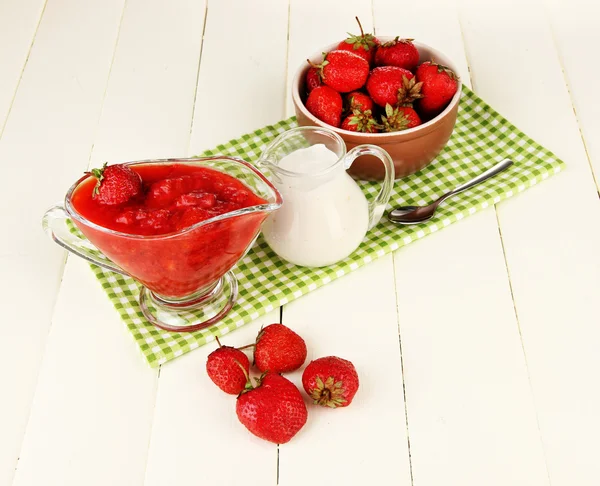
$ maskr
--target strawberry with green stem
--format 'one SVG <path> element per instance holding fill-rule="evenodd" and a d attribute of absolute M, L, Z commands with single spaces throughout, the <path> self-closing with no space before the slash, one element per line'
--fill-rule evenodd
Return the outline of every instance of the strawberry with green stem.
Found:
<path fill-rule="evenodd" d="M 320 75 L 319 69 L 315 67 L 310 67 L 307 72 L 305 80 L 306 93 L 309 94 L 316 88 L 322 85 L 322 81 Z"/>
<path fill-rule="evenodd" d="M 364 111 L 362 112 L 369 110 L 373 111 L 374 104 L 370 97 L 366 94 L 359 91 L 354 91 L 345 95 L 345 112 L 350 113 L 357 109 Z"/>
<path fill-rule="evenodd" d="M 263 372 L 284 373 L 293 371 L 301 367 L 306 359 L 307 353 L 307 348 L 304 340 L 299 335 L 283 324 L 278 323 L 267 326 L 261 329 L 257 336 L 254 349 L 254 362 L 257 368 Z"/>
<path fill-rule="evenodd" d="M 335 50 L 328 53 L 323 53 L 323 60 L 319 65 L 307 60 L 311 67 L 318 69 L 323 83 L 340 93 L 345 93 L 360 89 L 365 83 L 369 74 L 369 63 L 362 57 L 350 51 L 344 50 Z"/>
<path fill-rule="evenodd" d="M 458 76 L 449 68 L 440 64 L 430 61 L 422 63 L 417 69 L 416 74 L 417 81 L 422 85 L 421 92 L 421 98 L 418 103 L 417 107 L 423 115 L 428 118 L 432 118 L 441 112 L 449 103 L 455 94 L 458 88 Z"/>
<path fill-rule="evenodd" d="M 412 107 L 404 106 L 393 107 L 388 103 L 385 108 L 385 115 L 382 114 L 382 131 L 387 132 L 392 132 L 405 130 L 411 128 L 413 128 L 422 124 L 420 117 Z"/>
<path fill-rule="evenodd" d="M 329 356 L 313 360 L 305 369 L 302 376 L 302 381 L 304 389 L 315 404 L 332 408 L 345 407 L 350 405 L 359 387 L 359 380 L 358 375 L 354 366 L 350 361 L 334 356 Z"/>
<path fill-rule="evenodd" d="M 211 380 L 224 392 L 230 394 L 237 395 L 245 389 L 250 365 L 248 357 L 239 349 L 228 346 L 222 346 L 217 336 L 216 341 L 219 347 L 208 356 L 206 364 L 206 371 Z"/>
<path fill-rule="evenodd" d="M 418 50 L 413 43 L 413 39 L 401 39 L 397 36 L 396 38 L 379 46 L 374 57 L 374 64 L 377 66 L 397 66 L 412 71 L 417 67 L 420 58 Z"/>
<path fill-rule="evenodd" d="M 365 34 L 360 21 L 358 17 L 355 17 L 360 29 L 360 35 L 355 35 L 348 33 L 349 37 L 340 43 L 337 48 L 339 50 L 346 50 L 354 53 L 362 57 L 370 64 L 372 64 L 374 54 L 380 42 L 374 35 L 369 33 Z"/>
<path fill-rule="evenodd" d="M 281 444 L 287 443 L 300 431 L 307 421 L 308 413 L 303 399 L 297 387 L 289 380 L 278 374 L 268 372 L 256 379 L 256 386 L 252 385 L 246 372 L 247 382 L 245 388 L 238 397 L 236 403 L 236 413 L 239 420 L 251 433 L 260 438 L 274 443 Z"/>
<path fill-rule="evenodd" d="M 393 106 L 410 104 L 421 97 L 421 92 L 422 84 L 416 81 L 414 75 L 406 69 L 394 66 L 385 66 L 372 69 L 366 84 L 366 88 L 372 100 L 378 105 L 384 107 L 388 104 Z"/>
<path fill-rule="evenodd" d="M 96 178 L 97 182 L 92 193 L 92 197 L 101 204 L 112 205 L 117 205 L 122 204 L 141 194 L 142 190 L 142 181 L 140 176 L 129 167 L 123 164 L 117 164 L 109 166 L 105 162 L 102 167 L 93 169 L 86 173 Z"/>
<path fill-rule="evenodd" d="M 371 110 L 362 111 L 356 108 L 352 113 L 344 119 L 341 125 L 342 129 L 355 132 L 372 133 L 376 133 L 380 131 L 381 127 L 374 118 Z"/>

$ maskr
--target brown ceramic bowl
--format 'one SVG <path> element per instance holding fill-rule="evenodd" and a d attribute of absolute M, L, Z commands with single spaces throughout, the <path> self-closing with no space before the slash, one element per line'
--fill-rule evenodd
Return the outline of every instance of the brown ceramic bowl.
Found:
<path fill-rule="evenodd" d="M 303 101 L 305 75 L 309 67 L 306 61 L 298 70 L 292 83 L 292 96 L 299 126 L 319 126 L 331 129 L 341 136 L 349 149 L 362 144 L 374 144 L 387 151 L 394 160 L 396 179 L 415 173 L 434 160 L 447 143 L 452 133 L 456 120 L 462 85 L 460 78 L 457 92 L 445 110 L 436 117 L 417 127 L 398 132 L 369 134 L 353 132 L 333 127 L 316 118 L 306 108 Z M 372 156 L 364 156 L 357 159 L 348 171 L 356 179 L 373 180 L 383 180 L 384 170 L 380 160 Z M 444 54 L 424 44 L 414 42 L 420 54 L 420 62 L 432 60 L 447 66 L 458 74 L 456 67 Z M 323 57 L 322 53 L 335 49 L 337 43 L 326 47 L 308 58 L 317 63 L 321 62 Z M 384 43 L 393 37 L 377 37 Z"/>

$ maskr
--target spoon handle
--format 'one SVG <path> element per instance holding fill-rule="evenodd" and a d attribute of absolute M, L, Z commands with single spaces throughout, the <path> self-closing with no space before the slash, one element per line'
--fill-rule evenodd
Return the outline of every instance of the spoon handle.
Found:
<path fill-rule="evenodd" d="M 440 198 L 439 201 L 440 202 L 451 196 L 455 195 L 468 189 L 480 183 L 485 181 L 490 178 L 505 170 L 512 165 L 513 165 L 513 161 L 509 159 L 505 159 L 500 162 L 491 168 L 480 174 L 471 180 L 457 187 L 453 190 L 447 193 Z"/>

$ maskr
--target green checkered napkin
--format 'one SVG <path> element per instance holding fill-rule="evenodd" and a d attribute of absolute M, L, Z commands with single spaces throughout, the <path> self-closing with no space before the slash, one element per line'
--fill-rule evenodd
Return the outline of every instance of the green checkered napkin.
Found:
<path fill-rule="evenodd" d="M 426 223 L 413 226 L 397 227 L 384 219 L 371 231 L 358 249 L 347 259 L 329 267 L 316 269 L 300 267 L 281 260 L 272 251 L 260 237 L 254 247 L 234 270 L 240 285 L 239 299 L 230 314 L 218 324 L 206 329 L 191 333 L 170 333 L 156 328 L 145 321 L 138 303 L 139 285 L 133 280 L 92 265 L 92 269 L 150 365 L 154 367 L 173 359 L 237 328 L 386 254 L 447 226 L 454 222 L 522 191 L 561 170 L 565 165 L 549 151 L 525 135 L 465 87 L 454 132 L 448 144 L 435 161 L 420 172 L 396 182 L 389 205 L 424 205 L 507 157 L 516 162 L 513 166 L 491 180 L 454 197 L 440 207 L 433 219 Z M 280 134 L 296 125 L 294 117 L 263 128 L 205 152 L 202 157 L 220 154 L 240 157 L 251 162 L 256 161 L 267 144 Z M 369 199 L 375 197 L 381 187 L 378 183 L 362 182 L 361 186 Z"/>

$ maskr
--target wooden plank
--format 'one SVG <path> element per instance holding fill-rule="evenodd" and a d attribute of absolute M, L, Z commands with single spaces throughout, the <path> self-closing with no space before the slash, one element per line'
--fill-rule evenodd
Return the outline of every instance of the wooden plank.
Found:
<path fill-rule="evenodd" d="M 59 0 L 46 8 L 44 18 L 39 27 L 33 48 L 0 143 L 0 157 L 5 178 L 12 180 L 28 180 L 28 189 L 35 197 L 21 198 L 18 209 L 5 214 L 5 223 L 10 228 L 20 228 L 11 239 L 3 239 L 0 243 L 0 254 L 35 252 L 48 241 L 39 228 L 39 219 L 25 215 L 42 215 L 48 205 L 61 200 L 79 170 L 83 170 L 87 165 L 110 67 L 123 4 L 122 0 L 112 0 L 98 13 L 70 0 Z M 20 186 L 14 185 L 0 195 L 0 201 L 7 208 L 21 191 Z M 39 173 L 52 167 L 52 184 L 48 184 L 48 177 L 37 177 Z"/>
<path fill-rule="evenodd" d="M 399 348 L 392 259 L 389 255 L 284 307 L 283 322 L 305 338 L 308 350 L 307 363 L 319 357 L 334 355 L 353 361 L 359 375 L 360 388 L 352 404 L 344 409 L 332 410 L 309 404 L 309 418 L 307 426 L 290 442 L 279 447 L 279 484 L 286 486 L 306 484 L 307 478 L 307 464 L 320 464 L 320 473 L 327 474 L 329 470 L 340 484 L 411 484 L 404 404 L 401 357 Z M 288 376 L 302 391 L 301 370 Z"/>
<path fill-rule="evenodd" d="M 123 4 L 122 0 L 82 3 L 69 0 L 56 0 L 47 6 L 0 142 L 0 158 L 4 181 L 20 181 L 5 184 L 0 194 L 0 204 L 4 209 L 3 222 L 7 237 L 0 239 L 0 257 L 3 266 L 2 293 L 7 301 L 0 327 L 0 336 L 6 345 L 0 359 L 5 395 L 11 399 L 4 400 L 0 423 L 3 438 L 0 442 L 0 484 L 9 484 L 14 474 L 36 384 L 65 257 L 64 253 L 43 234 L 40 225 L 41 216 L 46 208 L 63 196 L 69 184 L 87 164 L 109 70 Z M 10 14 L 0 17 L 0 23 L 15 21 L 14 27 L 0 29 L 3 35 L 15 33 L 15 44 L 10 40 L 8 47 L 14 48 L 12 61 L 6 57 L 8 78 L 2 77 L 0 93 L 6 95 L 9 83 L 26 35 L 31 35 L 34 22 L 21 17 L 21 22 Z M 15 2 L 3 3 L 0 9 L 9 8 L 17 17 L 27 12 L 32 16 L 37 8 L 31 2 L 25 1 L 16 6 Z"/>
<path fill-rule="evenodd" d="M 487 216 L 491 210 L 476 214 L 395 254 L 396 277 L 413 473 L 415 484 L 474 485 L 548 485 L 544 460 L 526 368 L 516 323 L 495 220 Z"/>
<path fill-rule="evenodd" d="M 108 160 L 112 162 L 153 158 L 186 156 L 189 141 L 206 6 L 204 1 L 178 0 L 174 2 L 155 0 L 148 2 L 134 0 L 127 3 L 109 84 L 91 160 L 92 165 Z"/>
<path fill-rule="evenodd" d="M 552 28 L 555 45 L 558 51 L 565 78 L 568 83 L 572 101 L 587 150 L 587 154 L 595 174 L 596 186 L 600 192 L 600 140 L 598 136 L 600 132 L 600 93 L 594 88 L 596 83 L 589 81 L 600 77 L 600 68 L 596 62 L 591 62 L 589 56 L 600 43 L 600 33 L 597 28 L 597 20 L 600 15 L 597 4 L 586 0 L 576 0 L 568 2 L 561 0 L 545 0 Z"/>
<path fill-rule="evenodd" d="M 275 483 L 277 472 L 277 447 L 254 437 L 239 423 L 235 413 L 235 397 L 225 395 L 211 383 L 205 371 L 206 356 L 216 348 L 210 344 L 162 367 L 161 371 L 145 482 L 146 486 L 170 484 L 187 485 L 205 484 L 218 485 L 245 484 L 261 486 Z M 207 16 L 189 154 L 198 154 L 203 150 L 283 117 L 283 91 L 285 71 L 288 8 L 285 2 L 229 0 L 211 3 Z M 279 309 L 223 338 L 223 344 L 242 345 L 253 341 L 261 325 L 279 321 Z"/>
<path fill-rule="evenodd" d="M 348 408 L 337 410 L 322 409 L 309 404 L 309 420 L 304 430 L 291 442 L 279 447 L 279 484 L 287 486 L 305 484 L 308 474 L 314 477 L 314 471 L 307 472 L 307 465 L 315 465 L 338 482 L 348 484 L 411 484 L 404 406 L 401 359 L 398 340 L 397 317 L 392 258 L 388 256 L 284 307 L 283 322 L 305 338 L 309 352 L 308 361 L 321 356 L 336 355 L 351 360 L 357 368 L 362 383 L 354 403 Z M 358 1 L 345 2 L 292 0 L 290 8 L 290 29 L 288 67 L 288 92 L 294 73 L 309 55 L 329 44 L 343 40 L 347 32 L 358 31 L 354 17 L 358 15 L 366 31 L 372 31 L 372 12 L 370 2 Z M 301 370 L 289 376 L 301 388 Z M 288 93 L 288 114 L 294 112 Z"/>
<path fill-rule="evenodd" d="M 547 20 L 541 15 L 537 5 L 515 1 L 482 6 L 473 2 L 462 4 L 461 18 L 477 91 L 520 127 L 567 162 L 566 172 L 500 205 L 498 212 L 507 261 L 551 482 L 555 486 L 597 484 L 600 473 L 598 436 L 600 432 L 600 393 L 595 385 L 600 362 L 596 344 L 600 338 L 597 297 L 600 293 L 600 255 L 597 250 L 600 245 L 600 205 Z M 518 83 L 505 83 L 506 65 L 512 73 L 518 73 Z M 581 56 L 593 56 L 591 45 L 582 47 Z"/>
<path fill-rule="evenodd" d="M 29 255 L 13 255 L 0 257 L 0 265 L 9 277 L 0 280 L 0 291 L 7 300 L 0 329 L 0 334 L 5 343 L 9 343 L 0 357 L 0 373 L 4 389 L 2 411 L 0 415 L 0 428 L 3 437 L 0 443 L 0 485 L 10 484 L 16 468 L 24 432 L 26 428 L 46 341 L 60 280 L 58 269 L 64 256 L 58 250 L 51 259 L 33 258 Z"/>
<path fill-rule="evenodd" d="M 518 329 L 514 314 L 495 213 L 492 208 L 394 254 L 410 441 L 414 484 L 495 484 L 546 485 L 547 477 L 528 381 L 526 364 L 521 350 Z M 455 61 L 463 82 L 470 86 L 469 71 L 465 55 L 455 3 L 442 1 L 414 2 L 404 6 L 375 0 L 374 8 L 377 33 L 415 38 L 439 49 Z"/>
<path fill-rule="evenodd" d="M 141 485 L 144 480 L 155 402 L 158 372 L 149 368 L 140 355 L 114 309 L 85 263 L 74 258 L 68 264 L 59 302 L 54 316 L 52 330 L 15 481 L 16 485 L 78 485 L 82 484 Z M 205 7 L 201 2 L 129 0 L 123 16 L 118 44 L 92 154 L 92 165 L 105 160 L 185 154 L 188 144 L 196 77 Z M 63 437 L 59 447 L 51 447 L 58 437 Z"/>
<path fill-rule="evenodd" d="M 288 6 L 287 2 L 228 0 L 211 3 L 204 37 L 203 52 L 199 75 L 189 155 L 193 155 L 268 124 L 279 121 L 284 115 L 283 105 L 285 92 Z"/>
<path fill-rule="evenodd" d="M 145 486 L 162 486 L 168 484 L 175 484 L 183 486 L 200 484 L 223 486 L 242 484 L 254 486 L 274 485 L 277 481 L 277 446 L 253 436 L 237 419 L 235 408 L 236 397 L 224 393 L 211 382 L 205 370 L 207 355 L 216 349 L 216 344 L 209 344 L 161 368 L 152 437 L 149 447 Z M 254 342 L 261 327 L 279 321 L 279 309 L 220 339 L 223 345 L 240 346 Z"/>
<path fill-rule="evenodd" d="M 45 0 L 6 0 L 0 3 L 0 66 L 2 66 L 2 76 L 0 76 L 0 137 L 5 122 L 31 47 L 34 39 L 36 30 L 44 8 Z"/>
<path fill-rule="evenodd" d="M 470 87 L 470 79 L 467 62 L 464 51 L 456 9 L 454 3 L 437 0 L 430 0 L 426 2 L 412 2 L 408 5 L 398 4 L 384 0 L 373 0 L 373 10 L 375 18 L 375 26 L 377 35 L 386 36 L 399 36 L 403 38 L 412 38 L 435 48 L 453 60 L 457 67 L 463 83 Z"/>
<path fill-rule="evenodd" d="M 89 268 L 83 260 L 73 258 L 66 268 L 57 304 L 28 424 L 14 481 L 14 486 L 53 485 L 143 485 L 148 442 L 152 423 L 157 376 L 157 371 L 148 368 Z"/>

